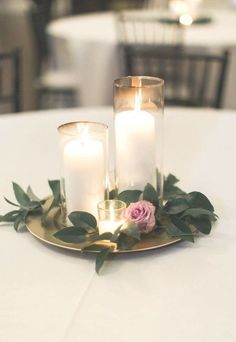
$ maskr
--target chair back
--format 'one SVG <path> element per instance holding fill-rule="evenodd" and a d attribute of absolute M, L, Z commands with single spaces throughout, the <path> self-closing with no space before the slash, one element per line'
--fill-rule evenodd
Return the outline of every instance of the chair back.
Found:
<path fill-rule="evenodd" d="M 51 20 L 53 3 L 54 3 L 54 0 L 33 0 L 33 2 L 39 9 L 44 19 L 45 24 L 46 24 Z"/>
<path fill-rule="evenodd" d="M 21 94 L 20 87 L 21 89 L 20 75 L 21 77 L 20 68 L 20 49 L 16 49 L 13 51 L 0 53 L 0 113 L 21 112 Z"/>
<path fill-rule="evenodd" d="M 200 48 L 180 47 L 149 45 L 131 45 L 123 45 L 123 50 L 126 67 L 126 74 L 131 75 L 139 75 L 154 76 L 164 79 L 165 83 L 165 102 L 169 105 L 176 105 L 202 107 L 207 107 L 220 108 L 222 104 L 229 54 L 229 52 L 225 51 L 218 53 L 209 52 Z"/>
<path fill-rule="evenodd" d="M 118 11 L 131 9 L 135 9 L 142 8 L 146 7 L 149 0 L 109 0 L 109 9 L 111 10 Z"/>
<path fill-rule="evenodd" d="M 46 18 L 44 12 L 41 7 L 37 6 L 36 4 L 32 4 L 31 8 L 30 6 L 29 18 L 33 34 L 33 36 L 38 58 L 38 72 L 39 74 L 43 64 L 48 57 L 49 52 L 48 49 L 48 45 L 46 33 Z"/>
<path fill-rule="evenodd" d="M 71 13 L 74 14 L 93 12 L 110 10 L 111 11 L 117 11 L 125 9 L 129 9 L 134 8 L 132 9 L 142 8 L 144 5 L 148 0 L 70 0 L 71 4 Z"/>
<path fill-rule="evenodd" d="M 71 0 L 71 10 L 72 14 L 79 14 L 93 12 L 106 11 L 108 8 L 109 0 L 81 0 Z"/>
<path fill-rule="evenodd" d="M 184 27 L 177 22 L 171 23 L 165 22 L 164 23 L 160 17 L 160 14 L 158 10 L 146 10 L 127 11 L 120 11 L 117 15 L 117 23 L 119 39 L 121 43 L 132 44 L 155 44 L 170 45 L 168 44 L 177 45 L 182 45 L 184 41 Z"/>

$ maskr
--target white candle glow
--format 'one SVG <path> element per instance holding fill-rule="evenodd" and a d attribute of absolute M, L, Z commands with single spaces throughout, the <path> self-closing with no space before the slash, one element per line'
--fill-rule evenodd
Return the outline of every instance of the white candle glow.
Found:
<path fill-rule="evenodd" d="M 188 15 L 192 17 L 192 18 L 196 17 L 202 3 L 202 0 L 171 0 L 169 3 L 169 8 L 170 10 L 174 15 L 179 17 L 183 15 Z M 192 23 L 188 24 L 186 25 L 192 25 L 190 24 Z"/>
<path fill-rule="evenodd" d="M 179 16 L 183 14 L 184 13 L 188 13 L 189 11 L 189 7 L 187 2 L 183 0 L 173 0 L 169 2 L 169 8 L 172 13 L 177 16 Z"/>
<path fill-rule="evenodd" d="M 180 25 L 181 24 L 185 26 L 188 26 L 192 24 L 193 23 L 193 19 L 191 15 L 189 14 L 182 14 L 179 18 Z"/>
<path fill-rule="evenodd" d="M 98 205 L 99 231 L 100 234 L 106 233 L 104 232 L 109 232 L 113 234 L 116 230 L 117 229 L 125 223 L 125 215 L 126 203 L 119 200 L 107 200 L 102 202 L 101 201 Z"/>
<path fill-rule="evenodd" d="M 104 187 L 105 169 L 105 155 L 102 143 L 101 141 L 91 139 L 85 127 L 83 132 L 80 137 L 72 139 L 65 144 L 63 156 L 64 156 L 64 174 L 66 198 L 67 213 L 74 211 L 86 211 L 96 216 L 97 210 L 97 203 L 104 199 L 104 195 L 105 191 Z"/>
<path fill-rule="evenodd" d="M 123 190 L 132 189 L 137 189 L 142 190 L 148 182 L 155 186 L 156 182 L 155 165 L 155 121 L 153 115 L 146 111 L 140 110 L 140 96 L 136 95 L 135 102 L 135 108 L 136 109 L 117 113 L 115 120 L 116 146 L 116 168 L 119 192 Z"/>
<path fill-rule="evenodd" d="M 106 232 L 111 232 L 113 234 L 115 231 L 117 229 L 122 225 L 124 224 L 125 220 L 114 221 L 112 220 L 103 220 L 99 221 L 99 233 L 102 234 Z"/>

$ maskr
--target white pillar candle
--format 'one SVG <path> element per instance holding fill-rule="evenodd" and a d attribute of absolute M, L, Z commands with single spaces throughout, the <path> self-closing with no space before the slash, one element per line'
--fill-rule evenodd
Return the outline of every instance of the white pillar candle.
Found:
<path fill-rule="evenodd" d="M 115 122 L 116 144 L 116 168 L 119 192 L 129 189 L 135 189 L 142 190 L 148 182 L 156 186 L 156 168 L 155 161 L 156 157 L 155 152 L 155 121 L 153 115 L 145 111 L 139 109 L 136 104 L 136 109 L 122 112 L 116 114 Z"/>
<path fill-rule="evenodd" d="M 97 203 L 104 199 L 105 188 L 104 184 L 105 172 L 105 156 L 102 142 L 95 140 L 89 139 L 88 133 L 84 136 L 82 135 L 81 139 L 73 139 L 66 143 L 64 149 L 64 170 L 65 188 L 67 212 L 69 213 L 73 211 L 84 211 L 89 212 L 95 216 L 97 213 Z"/>

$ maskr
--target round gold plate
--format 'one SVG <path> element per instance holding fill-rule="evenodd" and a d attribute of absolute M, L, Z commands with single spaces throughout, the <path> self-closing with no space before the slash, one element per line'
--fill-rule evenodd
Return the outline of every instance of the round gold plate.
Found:
<path fill-rule="evenodd" d="M 87 243 L 67 243 L 60 240 L 54 237 L 54 234 L 61 228 L 52 223 L 47 227 L 42 226 L 41 215 L 28 215 L 26 221 L 26 225 L 29 232 L 37 238 L 49 244 L 65 249 L 81 251 L 85 247 Z M 164 230 L 157 230 L 145 236 L 135 245 L 131 249 L 125 250 L 120 250 L 116 248 L 113 251 L 113 253 L 125 253 L 138 252 L 161 248 L 175 243 L 182 240 L 179 238 L 169 236 Z M 85 249 L 85 251 L 88 252 L 98 253 L 101 247 L 112 245 L 109 241 L 98 241 L 100 242 Z"/>

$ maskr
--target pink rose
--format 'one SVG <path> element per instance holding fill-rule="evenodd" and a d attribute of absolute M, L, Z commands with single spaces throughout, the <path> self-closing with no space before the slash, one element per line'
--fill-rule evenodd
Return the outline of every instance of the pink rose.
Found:
<path fill-rule="evenodd" d="M 131 220 L 138 224 L 140 231 L 142 234 L 146 234 L 152 231 L 155 226 L 155 207 L 151 202 L 144 200 L 133 203 L 130 203 L 130 204 L 126 210 L 125 215 L 126 218 Z"/>

